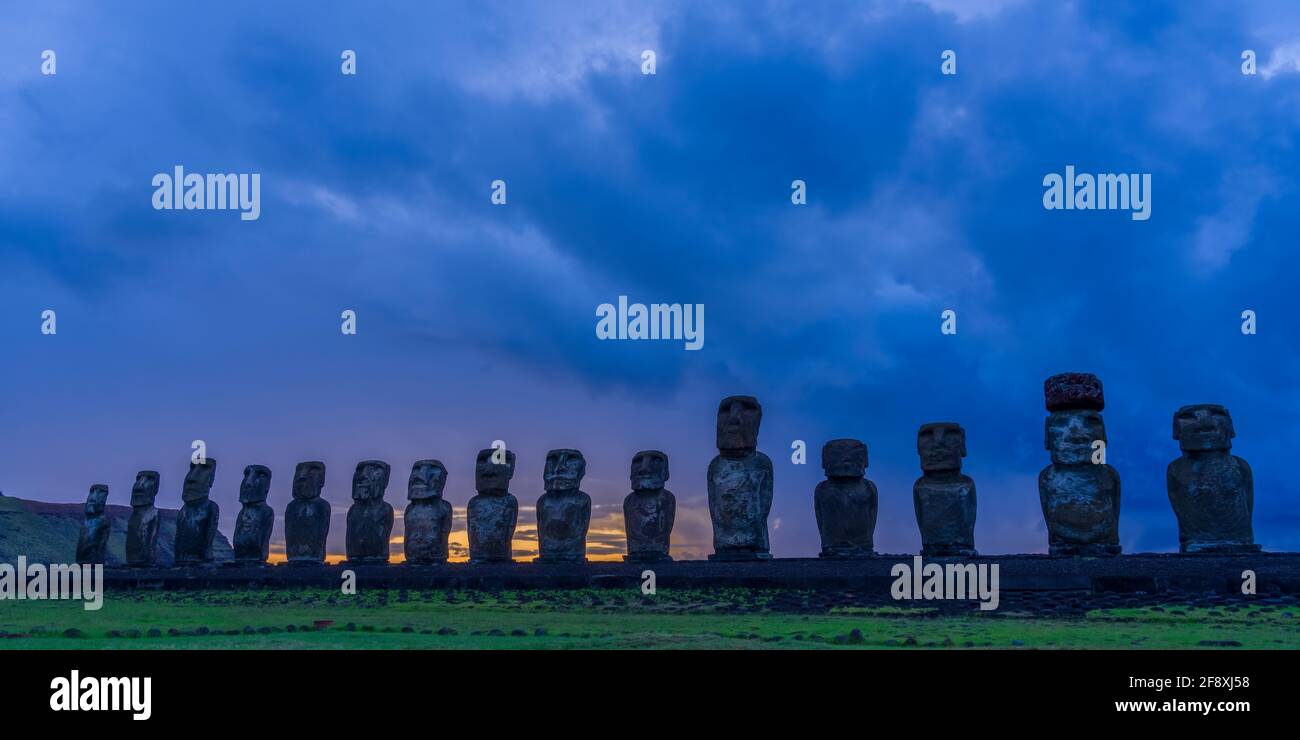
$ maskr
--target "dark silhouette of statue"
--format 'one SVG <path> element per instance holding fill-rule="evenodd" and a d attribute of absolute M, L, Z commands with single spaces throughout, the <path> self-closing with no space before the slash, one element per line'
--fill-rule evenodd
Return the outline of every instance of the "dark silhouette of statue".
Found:
<path fill-rule="evenodd" d="M 199 463 L 192 462 L 184 482 L 182 494 L 183 504 L 177 516 L 174 551 L 176 564 L 180 566 L 211 563 L 213 559 L 213 543 L 218 530 L 219 518 L 219 506 L 209 498 L 214 479 L 217 461 L 210 457 Z"/>
<path fill-rule="evenodd" d="M 269 557 L 269 545 L 275 518 L 274 510 L 266 503 L 271 480 L 271 469 L 262 465 L 250 465 L 245 468 L 239 498 L 242 507 L 237 517 L 233 539 L 234 561 L 241 565 L 264 565 Z"/>
<path fill-rule="evenodd" d="M 383 498 L 389 481 L 390 467 L 387 463 L 376 460 L 359 462 L 354 473 L 352 495 L 354 502 L 347 513 L 346 551 L 348 564 L 386 564 L 389 560 L 389 546 L 394 520 L 394 509 Z"/>
<path fill-rule="evenodd" d="M 1120 479 L 1116 470 L 1104 462 L 1106 434 L 1100 411 L 1105 407 L 1102 386 L 1097 376 L 1086 373 L 1066 373 L 1049 377 L 1045 383 L 1045 400 L 1049 415 L 1045 424 L 1045 447 L 1050 451 L 1052 463 L 1041 471 L 1039 478 L 1040 500 L 1049 535 L 1049 553 L 1061 556 L 1095 556 L 1116 555 L 1121 552 L 1118 535 L 1120 507 Z"/>
<path fill-rule="evenodd" d="M 581 452 L 568 449 L 556 449 L 548 452 L 544 474 L 545 492 L 538 500 L 537 509 L 539 554 L 537 563 L 586 562 L 586 538 L 590 522 L 591 498 L 579 488 L 587 466 Z"/>
<path fill-rule="evenodd" d="M 773 485 L 773 469 L 770 459 L 756 448 L 762 413 L 760 404 L 753 396 L 733 396 L 723 399 L 718 408 L 716 429 L 718 454 L 709 465 L 707 482 L 709 507 L 713 528 L 714 553 L 708 557 L 712 560 L 749 560 L 770 558 L 767 519 L 772 505 Z"/>
<path fill-rule="evenodd" d="M 674 495 L 664 487 L 669 477 L 668 457 L 661 451 L 640 451 L 634 456 L 631 463 L 630 477 L 632 490 L 623 503 L 628 554 L 623 559 L 630 562 L 652 562 L 673 560 L 669 554 L 671 533 L 674 524 L 676 504 Z"/>
<path fill-rule="evenodd" d="M 921 555 L 926 556 L 975 556 L 974 529 L 976 518 L 976 490 L 974 480 L 962 473 L 962 460 L 966 455 L 966 431 L 958 424 L 950 422 L 924 424 L 918 431 L 917 448 L 923 474 L 914 484 L 914 506 L 922 541 Z"/>
<path fill-rule="evenodd" d="M 95 484 L 90 487 L 84 510 L 85 517 L 80 532 L 76 552 L 76 563 L 81 564 L 104 564 L 106 560 L 107 543 L 111 528 L 111 521 L 105 514 L 106 502 L 109 490 L 106 484 Z"/>
<path fill-rule="evenodd" d="M 154 504 L 159 489 L 160 477 L 157 471 L 139 471 L 136 477 L 131 496 L 132 512 L 128 521 L 125 550 L 127 565 L 137 567 L 151 567 L 157 564 L 157 540 L 159 528 L 159 513 Z"/>
<path fill-rule="evenodd" d="M 287 563 L 291 566 L 307 566 L 324 564 L 326 557 L 326 545 L 330 526 L 331 506 L 321 495 L 325 479 L 326 467 L 322 461 L 306 461 L 297 464 L 292 485 L 293 500 L 287 505 L 285 512 L 285 535 Z"/>
<path fill-rule="evenodd" d="M 1173 417 L 1173 438 L 1179 442 L 1182 455 L 1169 464 L 1167 472 L 1168 495 L 1179 524 L 1180 550 L 1185 553 L 1247 553 L 1261 550 L 1253 538 L 1253 473 L 1245 460 L 1230 453 L 1235 430 L 1228 410 L 1220 405 L 1200 404 L 1181 407 Z"/>
<path fill-rule="evenodd" d="M 442 496 L 448 473 L 439 460 L 418 460 L 412 468 L 408 483 L 408 505 L 404 513 L 404 550 L 407 562 L 415 564 L 432 564 L 445 563 L 448 558 L 448 543 L 453 520 L 452 506 Z"/>
<path fill-rule="evenodd" d="M 822 465 L 827 479 L 817 485 L 814 494 L 814 507 L 822 545 L 820 558 L 860 558 L 874 555 L 874 529 L 877 517 L 878 492 L 875 484 L 864 476 L 868 465 L 868 450 L 864 443 L 855 439 L 838 439 L 825 443 L 822 452 Z"/>
<path fill-rule="evenodd" d="M 508 490 L 515 468 L 515 454 L 507 449 L 483 449 L 477 456 L 475 474 L 475 486 L 477 493 L 469 502 L 467 510 L 467 533 L 471 563 L 491 563 L 512 562 L 512 541 L 518 518 L 518 501 Z"/>

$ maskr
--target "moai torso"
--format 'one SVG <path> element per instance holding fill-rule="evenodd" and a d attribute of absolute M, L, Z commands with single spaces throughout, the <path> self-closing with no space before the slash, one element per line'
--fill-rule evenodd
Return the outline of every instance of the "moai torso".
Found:
<path fill-rule="evenodd" d="M 634 562 L 650 562 L 672 560 L 669 554 L 671 533 L 675 520 L 675 496 L 663 487 L 668 479 L 668 460 L 664 453 L 657 451 L 641 451 L 634 456 L 631 468 L 632 491 L 624 500 L 625 529 L 628 553 L 623 560 Z"/>
<path fill-rule="evenodd" d="M 923 556 L 974 556 L 974 529 L 976 517 L 976 494 L 974 480 L 961 473 L 962 459 L 966 454 L 964 429 L 958 424 L 944 422 L 923 425 L 918 432 L 918 448 L 923 474 L 914 484 L 914 506 L 921 535 Z"/>
<path fill-rule="evenodd" d="M 111 530 L 111 522 L 105 514 L 105 506 L 109 488 L 101 483 L 91 486 L 85 506 L 85 517 L 82 525 L 76 550 L 76 563 L 81 564 L 105 564 L 108 538 Z"/>
<path fill-rule="evenodd" d="M 390 469 L 387 463 L 380 461 L 365 461 L 357 465 L 353 481 L 353 503 L 347 514 L 346 549 L 348 563 L 362 563 L 383 564 L 389 561 L 389 545 L 394 519 L 394 508 L 383 500 L 389 478 Z"/>
<path fill-rule="evenodd" d="M 814 492 L 814 507 L 822 546 L 820 558 L 847 558 L 866 557 L 874 554 L 874 531 L 877 515 L 878 496 L 875 484 L 863 477 L 869 461 L 866 445 L 859 440 L 841 439 L 827 442 L 822 451 L 822 465 L 828 479 L 817 485 Z"/>
<path fill-rule="evenodd" d="M 449 537 L 452 525 L 452 505 L 442 498 L 447 472 L 442 463 L 436 460 L 421 460 L 414 463 L 408 484 L 408 498 L 410 502 L 404 513 L 404 551 L 407 562 L 415 564 L 443 563 L 447 561 Z"/>
<path fill-rule="evenodd" d="M 1174 416 L 1174 438 L 1179 441 L 1183 454 L 1169 465 L 1167 473 L 1168 495 L 1179 524 L 1180 549 L 1183 553 L 1212 552 L 1217 553 L 1254 552 L 1260 549 L 1253 541 L 1253 474 L 1246 461 L 1229 453 L 1235 432 L 1230 415 L 1224 407 L 1209 404 L 1182 407 Z"/>
<path fill-rule="evenodd" d="M 242 507 L 238 515 L 232 540 L 235 562 L 242 565 L 265 564 L 269 556 L 269 544 L 275 517 L 273 509 L 265 503 L 269 490 L 271 475 L 270 469 L 261 465 L 251 465 L 246 467 L 240 491 L 240 500 Z"/>
<path fill-rule="evenodd" d="M 159 485 L 159 474 L 155 471 L 142 471 L 137 474 L 131 497 L 132 512 L 128 520 L 125 550 L 127 565 L 141 567 L 154 566 L 157 562 L 157 539 L 159 528 L 159 514 L 154 504 Z"/>
<path fill-rule="evenodd" d="M 1120 510 L 1120 480 L 1116 469 L 1102 462 L 1093 462 L 1104 454 L 1106 435 L 1100 412 L 1104 405 L 1100 381 L 1090 374 L 1069 373 L 1051 377 L 1044 385 L 1049 415 L 1045 425 L 1045 447 L 1051 452 L 1052 464 L 1042 470 L 1039 477 L 1040 500 L 1049 535 L 1049 551 L 1052 555 L 1073 556 L 1115 555 L 1120 553 L 1118 526 Z"/>
<path fill-rule="evenodd" d="M 312 461 L 299 463 L 296 468 L 292 489 L 293 500 L 287 505 L 285 512 L 285 537 L 287 562 L 291 565 L 317 565 L 325 562 L 328 532 L 330 528 L 331 506 L 321 495 L 325 479 L 325 465 L 321 462 Z"/>
<path fill-rule="evenodd" d="M 710 559 L 721 560 L 738 559 L 742 560 L 770 558 L 767 523 L 773 496 L 773 467 L 767 456 L 755 450 L 761 417 L 761 408 L 755 398 L 747 396 L 733 396 L 722 400 L 717 417 L 717 445 L 720 453 L 711 462 L 708 469 L 708 501 L 713 528 L 714 552 Z"/>
<path fill-rule="evenodd" d="M 476 495 L 470 499 L 467 509 L 467 533 L 471 563 L 512 562 L 512 542 L 518 515 L 518 500 L 507 491 L 514 472 L 515 456 L 513 452 L 505 449 L 484 449 L 477 455 L 475 476 Z"/>
<path fill-rule="evenodd" d="M 219 522 L 219 506 L 210 500 L 210 491 L 215 475 L 216 459 L 207 457 L 203 463 L 192 463 L 186 477 L 182 494 L 183 504 L 177 516 L 174 550 L 176 565 L 189 565 L 209 563 L 213 558 L 213 545 Z"/>
<path fill-rule="evenodd" d="M 586 537 L 590 522 L 591 498 L 578 488 L 585 473 L 585 460 L 578 450 L 559 449 L 548 452 L 544 478 L 547 491 L 539 499 L 537 505 L 539 555 L 537 563 L 586 562 Z"/>

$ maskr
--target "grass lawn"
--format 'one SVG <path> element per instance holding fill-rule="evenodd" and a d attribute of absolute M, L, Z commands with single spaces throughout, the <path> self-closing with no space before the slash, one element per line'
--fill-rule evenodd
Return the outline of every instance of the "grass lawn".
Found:
<path fill-rule="evenodd" d="M 363 648 L 398 649 L 631 649 L 664 648 L 731 649 L 991 648 L 1215 648 L 1300 649 L 1300 610 L 1251 606 L 1233 610 L 1178 607 L 1098 610 L 1076 619 L 984 614 L 944 614 L 921 608 L 839 608 L 812 613 L 770 608 L 774 592 L 737 589 L 714 591 L 661 591 L 653 598 L 601 589 L 557 592 L 370 592 L 348 597 L 333 591 L 215 591 L 113 594 L 99 611 L 85 611 L 79 601 L 2 601 L 0 609 L 0 649 L 174 649 L 233 648 L 260 649 Z"/>

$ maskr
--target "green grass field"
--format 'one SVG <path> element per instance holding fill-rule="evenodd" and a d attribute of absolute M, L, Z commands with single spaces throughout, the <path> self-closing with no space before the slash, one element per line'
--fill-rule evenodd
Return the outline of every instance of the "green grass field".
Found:
<path fill-rule="evenodd" d="M 110 596 L 99 611 L 85 611 L 79 601 L 0 601 L 0 649 L 193 649 L 216 648 L 271 649 L 353 648 L 406 649 L 635 649 L 658 648 L 743 649 L 1105 648 L 1300 649 L 1300 621 L 1286 608 L 1199 609 L 1178 607 L 1094 611 L 1074 619 L 984 614 L 944 615 L 918 608 L 836 608 L 827 613 L 802 613 L 770 609 L 773 592 L 733 589 L 705 592 L 661 590 L 654 598 L 599 590 L 555 592 L 413 592 L 404 595 L 375 592 L 345 597 L 334 591 L 285 591 L 142 593 Z"/>

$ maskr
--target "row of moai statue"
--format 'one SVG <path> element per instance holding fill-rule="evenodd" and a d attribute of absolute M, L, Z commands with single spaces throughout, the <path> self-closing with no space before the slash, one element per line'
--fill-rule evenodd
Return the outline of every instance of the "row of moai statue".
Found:
<path fill-rule="evenodd" d="M 1052 461 L 1039 475 L 1039 494 L 1052 556 L 1102 556 L 1119 554 L 1120 478 L 1095 452 L 1106 440 L 1102 383 L 1090 373 L 1065 373 L 1045 381 L 1045 444 Z M 1253 552 L 1253 483 L 1249 464 L 1229 453 L 1235 432 L 1228 411 L 1219 405 L 1202 404 L 1182 407 L 1174 415 L 1173 434 L 1183 453 L 1167 467 L 1168 495 L 1177 518 L 1182 552 Z M 763 410 L 753 396 L 730 396 L 720 403 L 717 418 L 717 454 L 708 467 L 707 486 L 716 561 L 770 559 L 767 522 L 773 495 L 773 465 L 756 446 Z M 923 475 L 914 483 L 913 500 L 925 557 L 975 556 L 976 490 L 974 481 L 961 472 L 966 450 L 965 430 L 957 423 L 940 422 L 921 425 L 916 442 Z M 856 439 L 836 439 L 822 447 L 822 465 L 827 478 L 814 489 L 814 507 L 825 559 L 873 557 L 878 498 L 877 486 L 866 477 L 868 446 Z M 559 449 L 548 452 L 544 473 L 545 492 L 537 502 L 539 563 L 585 562 L 592 499 L 579 488 L 587 465 L 579 450 Z M 480 451 L 475 470 L 476 494 L 467 505 L 470 563 L 510 562 L 519 501 L 508 491 L 515 468 L 515 454 L 502 448 Z M 669 477 L 667 455 L 655 450 L 635 454 L 630 473 L 632 491 L 623 502 L 628 562 L 668 561 L 676 498 L 664 487 Z M 453 508 L 442 496 L 448 471 L 437 459 L 414 463 L 408 483 L 409 504 L 404 514 L 404 547 L 407 563 L 446 563 Z M 356 465 L 346 532 L 346 563 L 387 563 L 395 510 L 384 499 L 390 472 L 389 464 L 371 459 Z M 321 497 L 326 467 L 319 461 L 298 464 L 284 518 L 287 565 L 321 565 L 325 560 L 331 505 Z M 185 480 L 175 536 L 175 558 L 178 565 L 210 563 L 220 510 L 209 498 L 217 461 L 192 464 Z M 235 564 L 266 564 L 275 513 L 266 503 L 272 472 L 263 465 L 245 467 L 233 544 Z M 156 564 L 158 472 L 141 471 L 133 487 L 126 545 L 127 565 L 144 566 Z M 103 562 L 109 529 L 103 515 L 108 486 L 92 486 L 77 555 L 78 562 Z"/>
<path fill-rule="evenodd" d="M 587 465 L 579 450 L 561 449 L 548 452 L 544 474 L 546 491 L 537 502 L 539 563 L 584 562 L 591 510 L 591 497 L 579 489 Z M 469 502 L 467 515 L 470 558 L 474 563 L 511 562 L 519 504 L 508 488 L 515 471 L 515 453 L 496 448 L 480 451 L 476 465 L 476 495 Z M 625 502 L 629 562 L 668 560 L 669 540 L 675 517 L 675 498 L 664 487 L 669 475 L 667 455 L 658 451 L 643 451 L 634 456 L 631 469 L 632 490 Z M 447 478 L 446 467 L 438 460 L 417 460 L 408 481 L 408 505 L 404 513 L 404 552 L 407 562 L 423 565 L 447 562 L 453 507 L 442 496 Z M 353 502 L 346 519 L 346 563 L 377 564 L 388 563 L 395 510 L 383 499 L 389 483 L 390 465 L 377 459 L 358 463 L 352 481 Z M 292 486 L 293 499 L 284 511 L 287 565 L 319 565 L 325 562 L 332 507 L 321 495 L 325 480 L 325 464 L 305 461 L 297 466 Z M 183 488 L 183 505 L 177 516 L 174 550 L 177 566 L 211 563 L 220 508 L 209 498 L 217 464 L 213 457 L 201 463 L 191 463 Z M 235 565 L 266 565 L 275 513 L 266 503 L 272 472 L 263 465 L 246 466 L 240 490 L 241 508 L 232 541 Z M 151 567 L 158 562 L 159 513 L 154 504 L 161 480 L 157 471 L 140 471 L 133 486 L 126 538 L 126 565 Z M 110 526 L 104 514 L 109 488 L 97 483 L 90 490 L 76 556 L 80 563 L 104 563 Z"/>

